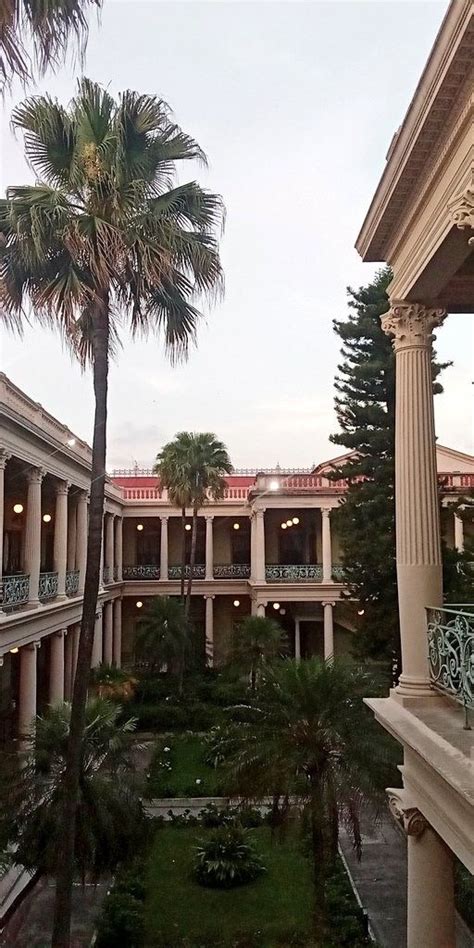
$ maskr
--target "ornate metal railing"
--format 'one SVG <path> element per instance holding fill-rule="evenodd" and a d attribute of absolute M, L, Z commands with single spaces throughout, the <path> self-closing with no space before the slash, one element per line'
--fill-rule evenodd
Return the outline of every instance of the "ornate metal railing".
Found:
<path fill-rule="evenodd" d="M 214 579 L 249 579 L 251 570 L 250 565 L 246 564 L 221 564 L 217 565 L 214 565 L 213 572 Z"/>
<path fill-rule="evenodd" d="M 0 604 L 3 609 L 13 608 L 21 605 L 27 602 L 29 598 L 29 575 L 25 574 L 19 574 L 15 575 L 7 575 L 3 577 L 0 583 Z"/>
<path fill-rule="evenodd" d="M 114 582 L 116 582 L 118 581 L 118 577 L 119 571 L 117 566 L 114 566 L 113 571 L 113 578 Z"/>
<path fill-rule="evenodd" d="M 301 565 L 282 565 L 272 564 L 266 566 L 265 570 L 266 580 L 271 582 L 280 581 L 299 582 L 303 581 L 310 582 L 321 581 L 323 576 L 323 570 L 322 565 L 317 564 Z"/>
<path fill-rule="evenodd" d="M 78 594 L 79 586 L 79 570 L 68 570 L 66 574 L 66 581 L 65 585 L 66 591 L 66 595 L 71 597 Z"/>
<path fill-rule="evenodd" d="M 38 595 L 39 599 L 43 601 L 55 598 L 58 592 L 58 576 L 57 572 L 46 572 L 40 573 L 39 582 L 39 590 Z"/>
<path fill-rule="evenodd" d="M 168 579 L 173 580 L 181 580 L 181 566 L 168 566 Z M 194 579 L 205 579 L 205 565 L 201 564 L 194 565 L 193 576 Z M 188 564 L 185 568 L 185 578 L 188 579 L 190 575 L 190 568 Z"/>
<path fill-rule="evenodd" d="M 122 575 L 124 580 L 159 580 L 160 576 L 160 568 L 155 565 L 136 565 L 134 566 L 124 566 L 122 570 Z"/>
<path fill-rule="evenodd" d="M 110 567 L 106 566 L 103 567 L 102 576 L 103 582 L 106 586 L 106 584 L 110 584 L 112 581 L 112 571 Z"/>
<path fill-rule="evenodd" d="M 453 697 L 462 704 L 465 710 L 465 728 L 470 729 L 469 711 L 474 709 L 474 606 L 463 606 L 463 610 L 450 608 L 427 608 L 429 661 L 431 682 L 433 687 Z"/>
<path fill-rule="evenodd" d="M 337 582 L 343 582 L 345 578 L 345 572 L 342 566 L 333 565 L 332 570 L 332 579 Z"/>

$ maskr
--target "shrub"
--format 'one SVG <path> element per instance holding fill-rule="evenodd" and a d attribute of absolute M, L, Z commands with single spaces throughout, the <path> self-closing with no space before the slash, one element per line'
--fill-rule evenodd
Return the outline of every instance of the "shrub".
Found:
<path fill-rule="evenodd" d="M 217 828 L 223 826 L 235 825 L 250 829 L 261 826 L 264 822 L 264 818 L 258 810 L 249 806 L 243 807 L 225 807 L 219 808 L 214 804 L 208 804 L 199 814 L 202 823 L 204 827 L 211 829 Z"/>
<path fill-rule="evenodd" d="M 142 948 L 144 941 L 144 921 L 143 902 L 127 892 L 112 892 L 105 900 L 97 931 L 96 948 L 116 948 L 119 944 L 121 948 Z"/>
<path fill-rule="evenodd" d="M 237 826 L 224 826 L 214 831 L 209 838 L 203 841 L 197 851 L 194 869 L 196 879 L 201 885 L 213 888 L 228 889 L 252 882 L 266 869 L 256 851 L 247 831 Z"/>

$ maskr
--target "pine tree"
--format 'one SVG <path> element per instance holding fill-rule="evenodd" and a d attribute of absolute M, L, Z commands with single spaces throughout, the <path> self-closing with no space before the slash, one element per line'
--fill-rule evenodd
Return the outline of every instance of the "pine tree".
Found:
<path fill-rule="evenodd" d="M 342 341 L 342 363 L 337 367 L 335 408 L 341 431 L 331 437 L 332 442 L 357 453 L 338 469 L 337 476 L 346 478 L 349 486 L 343 503 L 335 515 L 343 552 L 343 564 L 351 598 L 358 600 L 360 624 L 355 640 L 356 657 L 388 661 L 400 666 L 400 640 L 397 593 L 395 536 L 394 476 L 395 418 L 395 359 L 391 341 L 381 328 L 380 316 L 389 309 L 387 288 L 392 276 L 390 269 L 384 268 L 376 274 L 372 283 L 357 290 L 348 288 L 350 314 L 345 321 L 333 320 L 334 330 Z M 436 378 L 444 366 L 433 361 L 433 387 L 435 392 L 443 391 Z"/>

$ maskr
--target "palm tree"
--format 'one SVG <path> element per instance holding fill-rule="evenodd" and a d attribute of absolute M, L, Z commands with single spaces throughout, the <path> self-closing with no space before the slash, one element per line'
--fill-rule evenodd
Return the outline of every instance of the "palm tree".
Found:
<path fill-rule="evenodd" d="M 189 624 L 184 611 L 183 603 L 174 597 L 155 597 L 149 602 L 145 614 L 139 621 L 139 626 L 136 639 L 137 652 L 149 661 L 151 672 L 164 665 L 177 670 L 179 693 L 182 693 L 185 659 L 190 646 Z"/>
<path fill-rule="evenodd" d="M 326 924 L 325 879 L 337 852 L 339 822 L 347 825 L 358 853 L 361 848 L 360 814 L 364 801 L 382 802 L 389 771 L 388 756 L 361 698 L 370 691 L 367 676 L 354 667 L 339 661 L 325 663 L 316 658 L 298 663 L 289 660 L 267 667 L 249 720 L 229 727 L 222 737 L 216 741 L 214 756 L 224 759 L 229 779 L 229 791 L 245 798 L 257 800 L 269 794 L 273 797 L 295 798 L 308 814 L 313 860 L 315 933 L 319 944 L 325 944 L 324 935 Z"/>
<path fill-rule="evenodd" d="M 165 348 L 172 361 L 186 357 L 200 314 L 191 300 L 214 293 L 223 285 L 215 232 L 222 220 L 222 199 L 191 182 L 172 187 L 178 161 L 205 157 L 198 145 L 172 122 L 167 104 L 155 97 L 125 91 L 116 101 L 96 83 L 84 78 L 79 84 L 78 93 L 67 109 L 46 95 L 28 99 L 13 112 L 13 127 L 24 130 L 26 155 L 39 180 L 35 186 L 8 188 L 6 199 L 0 201 L 0 310 L 11 323 L 20 320 L 25 304 L 30 303 L 36 316 L 61 332 L 83 361 L 92 361 L 95 399 L 87 563 L 80 642 L 72 706 L 69 752 L 58 858 L 53 948 L 69 948 L 73 869 L 74 823 L 99 576 L 105 474 L 108 368 L 109 355 L 118 345 L 118 322 L 127 320 L 133 335 L 154 332 L 164 337 Z"/>
<path fill-rule="evenodd" d="M 121 707 L 97 697 L 88 703 L 81 761 L 74 846 L 74 870 L 84 881 L 88 874 L 95 881 L 103 874 L 114 870 L 119 862 L 135 851 L 145 827 L 145 819 L 134 778 L 130 738 L 135 726 L 134 718 L 120 724 Z M 71 715 L 71 705 L 65 703 L 48 710 L 44 716 L 37 718 L 31 753 L 25 766 L 20 766 L 15 774 L 10 771 L 2 807 L 2 820 L 15 862 L 31 870 L 54 874 L 62 829 L 56 815 L 61 808 Z"/>
<path fill-rule="evenodd" d="M 287 637 L 281 626 L 274 619 L 263 616 L 247 616 L 238 626 L 233 638 L 230 661 L 250 676 L 251 689 L 255 692 L 259 670 L 268 662 L 278 657 L 282 657 L 287 648 Z"/>
<path fill-rule="evenodd" d="M 186 555 L 186 535 L 185 531 L 186 521 L 186 508 L 191 505 L 192 499 L 186 479 L 185 464 L 185 457 L 180 449 L 180 445 L 176 440 L 166 444 L 157 456 L 153 471 L 160 477 L 160 486 L 167 488 L 169 501 L 181 510 L 181 526 L 182 530 L 181 541 L 181 559 L 180 592 L 182 602 L 184 602 Z"/>
<path fill-rule="evenodd" d="M 10 85 L 15 74 L 23 81 L 31 79 L 31 64 L 27 49 L 32 45 L 36 61 L 40 72 L 44 72 L 48 65 L 55 65 L 66 51 L 71 34 L 75 39 L 80 51 L 83 51 L 88 31 L 86 13 L 89 7 L 100 9 L 103 0 L 3 0 L 0 4 L 0 90 Z"/>

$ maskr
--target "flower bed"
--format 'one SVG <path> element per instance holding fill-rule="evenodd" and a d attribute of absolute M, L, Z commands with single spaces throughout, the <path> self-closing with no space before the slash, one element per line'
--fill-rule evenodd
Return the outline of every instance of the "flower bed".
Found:
<path fill-rule="evenodd" d="M 201 736 L 186 734 L 178 737 L 170 736 L 159 741 L 154 752 L 150 766 L 148 784 L 148 797 L 153 798 L 194 797 L 212 797 L 221 795 L 220 772 L 205 762 L 206 746 Z"/>

